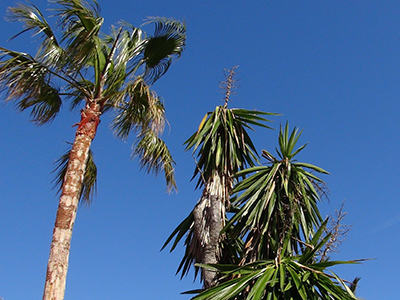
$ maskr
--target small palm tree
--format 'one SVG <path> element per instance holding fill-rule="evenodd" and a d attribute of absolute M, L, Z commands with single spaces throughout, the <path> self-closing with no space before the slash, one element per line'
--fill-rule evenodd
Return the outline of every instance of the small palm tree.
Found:
<path fill-rule="evenodd" d="M 231 261 L 231 256 L 226 254 L 230 245 L 224 243 L 224 238 L 219 235 L 225 224 L 225 211 L 230 208 L 230 194 L 235 181 L 234 174 L 247 166 L 253 166 L 257 160 L 256 150 L 246 130 L 252 129 L 251 125 L 255 125 L 270 128 L 262 123 L 268 121 L 264 116 L 273 114 L 259 111 L 253 111 L 241 109 L 228 109 L 228 102 L 234 83 L 235 67 L 229 71 L 225 85 L 226 93 L 224 105 L 217 106 L 215 110 L 206 114 L 196 132 L 185 142 L 187 150 L 192 149 L 197 155 L 198 159 L 192 180 L 198 175 L 197 187 L 203 188 L 202 196 L 191 213 L 175 230 L 168 239 L 163 248 L 176 236 L 171 252 L 183 236 L 187 233 L 185 255 L 178 269 L 184 277 L 193 263 L 212 264 Z M 213 270 L 202 269 L 202 279 L 206 289 L 216 284 L 216 274 Z"/>
<path fill-rule="evenodd" d="M 43 299 L 63 299 L 65 286 L 71 236 L 88 161 L 90 145 L 95 136 L 102 114 L 113 111 L 117 113 L 112 125 L 117 136 L 126 139 L 133 130 L 137 135 L 133 154 L 139 155 L 141 166 L 157 173 L 164 170 L 167 186 L 171 189 L 176 187 L 173 171 L 173 161 L 167 147 L 159 137 L 163 130 L 165 121 L 163 104 L 158 96 L 149 87 L 166 72 L 175 56 L 180 56 L 184 48 L 186 36 L 185 26 L 178 21 L 162 18 L 151 18 L 147 23 L 155 23 L 155 34 L 149 37 L 140 29 L 124 22 L 112 27 L 111 35 L 103 35 L 100 31 L 104 20 L 99 14 L 99 6 L 94 0 L 91 5 L 79 0 L 53 0 L 58 6 L 54 9 L 62 35 L 58 37 L 38 8 L 32 4 L 20 4 L 9 9 L 8 20 L 22 22 L 24 29 L 21 33 L 31 30 L 41 43 L 35 56 L 0 47 L 0 89 L 7 92 L 7 101 L 15 102 L 19 111 L 31 110 L 32 121 L 38 125 L 50 123 L 56 117 L 65 101 L 70 101 L 72 108 L 82 105 L 80 121 L 76 124 L 77 128 L 63 179 L 60 199 L 54 228 Z"/>

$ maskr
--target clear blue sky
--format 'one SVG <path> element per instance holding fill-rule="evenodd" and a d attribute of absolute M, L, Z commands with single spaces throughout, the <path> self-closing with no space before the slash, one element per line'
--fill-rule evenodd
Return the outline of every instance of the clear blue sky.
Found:
<path fill-rule="evenodd" d="M 191 276 L 181 281 L 174 274 L 183 253 L 183 246 L 172 253 L 159 251 L 166 238 L 195 205 L 200 193 L 194 190 L 195 183 L 189 181 L 195 166 L 190 153 L 185 153 L 182 144 L 196 129 L 204 114 L 222 103 L 219 82 L 224 79 L 223 69 L 239 65 L 240 86 L 230 106 L 281 113 L 275 120 L 274 128 L 289 120 L 290 124 L 305 129 L 298 145 L 309 143 L 299 159 L 326 168 L 332 175 L 322 177 L 328 183 L 330 200 L 320 203 L 323 215 L 330 215 L 346 199 L 347 224 L 353 224 L 353 228 L 333 259 L 377 258 L 361 264 L 332 269 L 347 280 L 361 277 L 357 296 L 371 300 L 398 298 L 400 261 L 398 257 L 400 226 L 399 175 L 400 129 L 400 1 L 365 1 L 208 1 L 111 1 L 99 0 L 106 23 L 102 31 L 107 32 L 110 25 L 123 19 L 139 27 L 147 16 L 173 17 L 186 22 L 188 35 L 186 50 L 181 58 L 153 88 L 164 98 L 170 126 L 163 135 L 175 158 L 179 194 L 166 195 L 163 177 L 155 178 L 139 171 L 138 162 L 130 159 L 131 141 L 121 142 L 111 134 L 108 117 L 103 119 L 92 148 L 99 171 L 97 198 L 90 207 L 80 206 L 74 229 L 65 300 L 190 299 L 178 293 L 201 286 Z M 67 105 L 52 125 L 38 128 L 28 121 L 28 113 L 16 113 L 12 105 L 5 105 L 1 96 L 0 117 L 0 213 L 0 295 L 4 300 L 41 299 L 52 232 L 58 200 L 51 186 L 53 162 L 66 150 L 65 141 L 72 142 L 76 128 L 70 127 L 80 119 L 77 112 L 70 113 Z M 28 33 L 10 43 L 6 40 L 21 29 L 19 24 L 10 24 L 0 19 L 0 45 L 22 51 L 31 51 L 35 49 Z M 277 131 L 259 130 L 251 134 L 260 152 L 264 148 L 272 151 L 277 144 Z M 46 0 L 31 0 L 44 12 L 48 6 Z M 4 15 L 11 1 L 1 1 L 0 15 Z M 152 34 L 152 25 L 144 28 Z"/>

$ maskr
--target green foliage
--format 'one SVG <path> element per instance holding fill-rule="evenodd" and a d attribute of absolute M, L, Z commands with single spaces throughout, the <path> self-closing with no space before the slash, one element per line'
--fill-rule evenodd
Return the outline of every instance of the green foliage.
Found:
<path fill-rule="evenodd" d="M 301 240 L 307 243 L 313 235 L 313 228 L 320 225 L 321 217 L 317 205 L 319 198 L 318 190 L 323 181 L 309 171 L 329 174 L 323 169 L 307 163 L 296 162 L 295 157 L 305 146 L 304 145 L 295 150 L 296 144 L 300 136 L 296 127 L 289 135 L 289 127 L 286 123 L 285 129 L 281 128 L 279 135 L 279 149 L 277 149 L 278 159 L 263 149 L 263 157 L 269 161 L 270 165 L 253 167 L 236 173 L 236 177 L 243 176 L 247 177 L 235 186 L 232 192 L 232 204 L 240 208 L 230 220 L 225 229 L 230 231 L 231 235 L 235 237 L 246 238 L 245 242 L 250 250 L 245 253 L 243 259 L 248 262 L 257 259 L 270 259 L 278 254 L 283 244 L 285 234 L 290 231 L 293 237 L 289 245 L 295 255 L 302 246 Z"/>
<path fill-rule="evenodd" d="M 0 91 L 7 91 L 7 101 L 16 99 L 20 100 L 15 103 L 18 110 L 23 111 L 27 109 L 31 109 L 31 113 L 32 121 L 38 125 L 49 123 L 57 116 L 62 105 L 62 102 L 58 91 L 55 86 L 49 83 L 50 79 L 48 69 L 28 54 L 13 51 L 0 47 L 0 51 L 1 59 L 9 55 L 9 60 L 0 60 Z"/>
<path fill-rule="evenodd" d="M 324 182 L 315 174 L 329 174 L 324 169 L 308 163 L 298 162 L 296 158 L 306 145 L 295 148 L 301 134 L 296 127 L 291 132 L 287 122 L 285 127 L 280 129 L 278 141 L 277 156 L 273 156 L 270 152 L 263 150 L 262 155 L 268 162 L 268 164 L 237 171 L 234 177 L 239 181 L 231 191 L 231 216 L 221 233 L 220 244 L 220 259 L 218 264 L 195 264 L 196 267 L 214 271 L 218 273 L 218 284 L 208 289 L 185 292 L 194 295 L 193 300 L 258 300 L 271 299 L 305 300 L 310 299 L 321 300 L 344 299 L 348 300 L 355 299 L 353 284 L 345 281 L 328 269 L 336 265 L 357 263 L 359 261 L 330 261 L 321 259 L 321 250 L 330 241 L 331 235 L 326 233 L 327 219 L 323 221 L 317 206 L 323 191 Z M 176 236 L 170 251 L 174 250 L 178 242 L 187 234 L 185 242 L 186 251 L 178 270 L 182 270 L 182 277 L 186 274 L 191 264 L 196 263 L 196 257 L 192 255 L 191 248 L 196 247 L 192 230 L 193 214 L 190 214 L 175 230 L 168 239 L 163 248 Z M 211 146 L 204 148 L 205 141 L 211 141 L 217 145 L 218 137 L 214 140 L 204 134 L 202 139 L 197 136 L 203 128 L 213 131 L 211 118 L 206 117 L 201 124 L 197 133 L 186 143 L 195 149 L 199 148 L 206 153 L 212 152 L 215 157 L 219 151 Z M 215 167 L 220 166 L 215 162 L 220 161 L 210 155 L 203 160 Z M 200 158 L 198 171 L 196 175 L 207 168 Z M 226 256 L 230 259 L 231 263 L 226 263 Z"/>
<path fill-rule="evenodd" d="M 151 39 L 149 39 L 145 46 L 144 55 L 144 59 L 146 63 L 146 76 L 152 77 L 156 79 L 163 75 L 168 69 L 172 61 L 172 55 L 180 56 L 183 50 L 183 46 L 185 43 L 185 25 L 174 20 L 163 18 L 149 18 L 147 23 L 154 23 L 156 27 L 154 34 Z"/>
<path fill-rule="evenodd" d="M 147 168 L 148 172 L 152 171 L 158 174 L 161 170 L 164 171 L 167 186 L 169 190 L 177 188 L 174 176 L 174 162 L 170 153 L 167 147 L 163 141 L 154 133 L 154 131 L 149 130 L 141 133 L 138 137 L 134 147 L 133 156 L 139 156 L 140 160 L 140 164 L 142 168 Z"/>
<path fill-rule="evenodd" d="M 258 111 L 253 111 L 242 109 L 229 109 L 225 106 L 217 106 L 215 110 L 206 114 L 197 131 L 185 142 L 186 150 L 193 149 L 194 154 L 197 152 L 198 159 L 193 178 L 199 175 L 197 187 L 204 186 L 212 176 L 213 172 L 216 171 L 221 175 L 226 177 L 229 182 L 236 172 L 248 165 L 252 167 L 257 159 L 256 150 L 246 130 L 247 129 L 253 130 L 252 125 L 270 128 L 261 122 L 269 122 L 264 116 L 275 114 Z"/>
<path fill-rule="evenodd" d="M 300 255 L 294 256 L 284 249 L 279 257 L 272 259 L 268 259 L 260 260 L 240 266 L 236 265 L 205 265 L 201 267 L 215 270 L 221 274 L 220 284 L 210 289 L 203 291 L 191 291 L 186 293 L 192 293 L 199 294 L 191 299 L 196 300 L 209 299 L 218 300 L 238 300 L 242 299 L 253 300 L 276 299 L 329 300 L 333 299 L 342 300 L 352 300 L 356 299 L 349 287 L 334 273 L 328 270 L 329 267 L 342 264 L 353 264 L 359 261 L 340 261 L 318 262 L 316 254 L 327 241 L 330 236 L 320 239 L 326 228 L 327 219 L 317 231 L 314 237 Z M 289 233 L 287 239 L 291 238 Z"/>
<path fill-rule="evenodd" d="M 247 165 L 253 165 L 257 158 L 256 150 L 246 130 L 247 129 L 252 129 L 252 125 L 271 128 L 262 123 L 269 121 L 263 116 L 275 114 L 258 111 L 252 111 L 241 109 L 229 109 L 225 106 L 217 106 L 215 110 L 206 114 L 201 122 L 197 131 L 185 142 L 186 146 L 186 150 L 192 149 L 197 155 L 199 159 L 192 178 L 198 177 L 197 187 L 205 187 L 212 179 L 213 174 L 217 173 L 224 185 L 222 188 L 225 192 L 226 197 L 223 199 L 221 215 L 225 217 L 225 207 L 229 207 L 229 194 L 233 184 L 233 174 Z M 177 245 L 186 234 L 184 243 L 185 247 L 185 253 L 176 273 L 181 273 L 181 277 L 185 276 L 196 262 L 201 262 L 201 237 L 194 234 L 194 219 L 192 211 L 187 218 L 174 230 L 165 243 L 162 248 L 163 249 L 174 239 L 171 251 L 173 251 Z M 232 262 L 238 251 L 241 246 L 240 241 L 236 240 L 222 239 L 219 248 L 223 249 L 220 254 L 221 258 L 224 262 Z M 199 269 L 195 266 L 195 278 L 198 273 Z"/>

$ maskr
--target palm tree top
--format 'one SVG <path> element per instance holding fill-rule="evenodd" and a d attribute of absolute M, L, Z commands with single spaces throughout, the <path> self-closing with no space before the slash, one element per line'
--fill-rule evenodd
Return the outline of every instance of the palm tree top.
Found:
<path fill-rule="evenodd" d="M 143 30 L 125 22 L 120 22 L 111 28 L 111 32 L 107 35 L 102 33 L 103 19 L 100 15 L 100 7 L 96 1 L 87 2 L 79 0 L 54 0 L 49 2 L 54 5 L 51 9 L 57 19 L 57 30 L 53 30 L 39 8 L 32 4 L 19 4 L 8 9 L 7 21 L 22 23 L 23 30 L 11 38 L 15 38 L 26 32 L 31 32 L 39 45 L 35 55 L 0 47 L 0 90 L 6 94 L 6 101 L 13 102 L 20 111 L 30 110 L 31 120 L 38 125 L 44 125 L 52 122 L 67 101 L 72 109 L 78 107 L 97 111 L 99 115 L 113 110 L 115 116 L 112 126 L 117 137 L 125 139 L 134 131 L 136 137 L 134 154 L 141 156 L 140 161 L 141 166 L 152 172 L 164 171 L 169 189 L 177 187 L 173 175 L 173 161 L 168 149 L 159 136 L 163 130 L 165 122 L 165 109 L 161 99 L 150 87 L 156 81 L 163 76 L 170 66 L 173 60 L 181 55 L 185 47 L 186 39 L 186 29 L 183 23 L 172 19 L 153 17 L 148 19 L 145 24 L 155 24 L 154 35 L 147 35 Z M 145 145 L 144 140 L 152 142 Z"/>
<path fill-rule="evenodd" d="M 33 83 L 27 83 L 17 82 L 16 76 L 9 78 L 19 68 L 19 76 L 27 75 L 27 68 L 35 68 L 37 75 L 35 79 L 45 83 L 58 79 L 58 86 L 57 91 L 60 96 L 67 96 L 96 99 L 101 98 L 101 104 L 112 102 L 116 92 L 127 86 L 132 79 L 142 78 L 147 85 L 154 83 L 167 71 L 174 57 L 179 57 L 185 48 L 186 30 L 184 23 L 171 19 L 152 17 L 145 24 L 151 23 L 155 25 L 155 31 L 153 35 L 149 36 L 140 29 L 126 22 L 119 22 L 118 26 L 112 26 L 110 35 L 106 35 L 100 32 L 104 21 L 99 14 L 100 9 L 96 0 L 89 3 L 78 0 L 57 0 L 49 1 L 57 6 L 52 9 L 58 19 L 57 24 L 62 33 L 57 35 L 58 31 L 54 31 L 38 8 L 32 4 L 19 4 L 8 9 L 7 21 L 22 22 L 23 30 L 11 38 L 15 38 L 23 33 L 31 31 L 39 43 L 38 50 L 35 57 L 23 52 L 14 51 L 1 47 L 0 52 L 2 57 L 0 79 L 4 90 L 9 83 L 15 88 L 8 92 L 8 100 L 18 100 L 22 97 L 37 98 L 41 91 L 31 92 Z M 53 118 L 40 119 L 39 124 L 46 123 Z"/>

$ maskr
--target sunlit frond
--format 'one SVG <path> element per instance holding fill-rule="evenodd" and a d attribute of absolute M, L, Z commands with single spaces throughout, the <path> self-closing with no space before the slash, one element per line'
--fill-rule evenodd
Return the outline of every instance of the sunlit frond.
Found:
<path fill-rule="evenodd" d="M 115 134 L 122 139 L 127 139 L 131 131 L 139 131 L 143 128 L 147 128 L 148 127 L 157 134 L 162 133 L 165 125 L 165 112 L 164 107 L 160 99 L 145 83 L 142 78 L 138 78 L 136 81 L 130 84 L 124 89 L 114 95 L 107 103 L 116 109 L 118 114 L 112 124 Z"/>
<path fill-rule="evenodd" d="M 77 0 L 52 0 L 53 3 L 60 4 L 58 8 L 52 9 L 57 12 L 59 19 L 60 24 L 65 31 L 64 39 L 74 39 L 75 34 L 76 35 L 72 29 L 79 29 L 78 32 L 83 30 L 87 32 L 97 31 L 99 23 L 102 23 L 102 19 L 99 14 L 100 12 L 100 7 L 96 1 L 91 1 L 91 3 L 85 1 Z"/>
<path fill-rule="evenodd" d="M 94 0 L 91 5 L 83 1 L 77 0 L 54 0 L 54 3 L 60 4 L 59 8 L 53 9 L 57 12 L 56 14 L 59 18 L 59 23 L 63 30 L 61 42 L 66 42 L 67 46 L 65 49 L 65 66 L 71 74 L 76 74 L 86 65 L 91 64 L 95 66 L 95 72 L 102 72 L 106 61 L 104 50 L 104 46 L 98 36 L 104 20 L 99 15 L 99 6 Z M 99 81 L 100 74 L 96 73 L 96 80 Z"/>
<path fill-rule="evenodd" d="M 94 161 L 93 151 L 89 150 L 88 156 L 88 160 L 86 164 L 86 167 L 83 179 L 82 187 L 80 195 L 80 201 L 86 204 L 90 204 L 96 191 L 97 183 L 97 167 Z M 56 175 L 54 179 L 53 178 L 54 188 L 59 193 L 61 192 L 69 161 L 71 149 L 71 146 L 55 163 L 55 167 L 53 171 Z"/>
<path fill-rule="evenodd" d="M 31 109 L 31 113 L 32 121 L 39 125 L 51 122 L 58 113 L 61 107 L 62 103 L 58 90 L 50 84 L 50 73 L 48 69 L 29 55 L 25 53 L 13 51 L 0 47 L 0 91 L 6 91 L 7 101 L 13 101 L 19 110 L 23 111 L 27 109 Z"/>
<path fill-rule="evenodd" d="M 15 7 L 9 7 L 8 10 L 7 20 L 13 22 L 19 22 L 23 23 L 24 30 L 13 37 L 12 39 L 27 31 L 33 31 L 34 36 L 42 34 L 41 36 L 42 42 L 37 52 L 36 59 L 41 62 L 54 67 L 57 67 L 59 61 L 62 56 L 63 50 L 61 46 L 60 46 L 54 33 L 50 26 L 38 8 L 34 5 L 30 3 L 29 5 L 19 4 Z"/>
<path fill-rule="evenodd" d="M 106 81 L 107 89 L 111 91 L 115 90 L 114 84 L 120 82 L 131 75 L 133 75 L 140 68 L 143 55 L 142 54 L 146 40 L 144 38 L 144 34 L 142 30 L 131 25 L 123 21 L 120 28 L 113 28 L 113 34 L 109 38 L 108 44 L 113 46 L 116 42 L 116 50 L 113 60 L 114 65 L 113 72 L 109 73 Z M 118 33 L 120 29 L 122 32 Z"/>
<path fill-rule="evenodd" d="M 166 181 L 169 192 L 170 191 L 177 188 L 174 175 L 174 166 L 175 162 L 173 160 L 170 152 L 166 145 L 157 135 L 154 131 L 148 130 L 140 133 L 134 146 L 133 157 L 138 156 L 141 167 L 142 168 L 146 169 L 148 173 L 153 172 L 157 175 L 158 174 L 163 171 Z"/>

